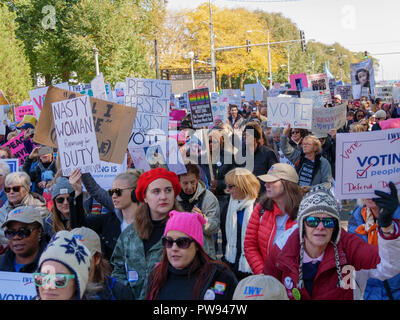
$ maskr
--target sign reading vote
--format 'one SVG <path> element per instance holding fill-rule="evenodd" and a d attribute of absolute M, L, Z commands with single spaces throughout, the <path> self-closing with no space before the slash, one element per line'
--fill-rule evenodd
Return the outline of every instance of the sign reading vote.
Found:
<path fill-rule="evenodd" d="M 30 300 L 34 299 L 37 295 L 35 285 L 33 282 L 33 278 L 32 274 L 28 273 L 12 272 L 0 272 L 0 300 Z"/>
<path fill-rule="evenodd" d="M 93 174 L 100 165 L 99 150 L 98 150 L 92 112 L 89 96 L 81 96 L 75 98 L 52 103 L 52 107 L 54 122 L 57 138 L 61 165 L 64 176 L 69 176 L 75 168 L 80 168 L 82 173 L 92 172 Z"/>
<path fill-rule="evenodd" d="M 400 189 L 400 128 L 358 133 L 341 133 L 336 135 L 336 187 L 335 192 L 338 199 L 353 199 L 358 198 L 362 199 L 371 198 L 375 198 L 374 190 L 378 190 L 390 192 L 388 185 L 390 181 L 394 182 L 398 190 Z"/>
<path fill-rule="evenodd" d="M 297 98 L 281 97 L 270 97 L 267 102 L 268 112 L 268 118 L 267 125 L 270 127 L 286 127 L 288 123 L 293 128 L 298 128 L 311 129 L 312 123 L 312 115 L 313 101 L 310 99 Z"/>

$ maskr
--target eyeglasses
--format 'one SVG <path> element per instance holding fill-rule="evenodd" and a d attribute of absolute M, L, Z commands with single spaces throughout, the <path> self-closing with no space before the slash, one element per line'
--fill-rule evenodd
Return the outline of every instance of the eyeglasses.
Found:
<path fill-rule="evenodd" d="M 109 194 L 111 198 L 115 192 L 118 198 L 119 197 L 123 194 L 122 193 L 123 190 L 132 189 L 132 187 L 129 188 L 128 188 L 120 189 L 122 188 L 110 189 L 108 190 L 108 194 Z"/>
<path fill-rule="evenodd" d="M 16 231 L 7 229 L 7 230 L 4 231 L 5 237 L 10 240 L 14 238 L 16 234 L 20 238 L 27 238 L 31 235 L 32 231 L 36 229 L 36 228 L 29 229 L 29 228 L 22 227 Z"/>
<path fill-rule="evenodd" d="M 12 190 L 15 192 L 20 192 L 20 189 L 23 187 L 21 186 L 16 186 L 12 187 L 4 187 L 4 190 L 6 193 L 10 193 L 11 189 Z"/>
<path fill-rule="evenodd" d="M 74 279 L 76 275 L 68 274 L 53 274 L 37 273 L 33 273 L 33 277 L 35 285 L 39 287 L 43 287 L 44 286 L 51 280 L 51 284 L 56 287 L 59 288 L 63 288 L 67 286 L 68 284 L 69 279 Z"/>
<path fill-rule="evenodd" d="M 170 237 L 163 237 L 162 239 L 162 243 L 164 247 L 169 249 L 172 248 L 172 247 L 175 242 L 179 249 L 185 249 L 189 248 L 189 247 L 194 240 L 190 238 L 186 237 L 182 237 L 178 238 L 175 240 Z"/>
<path fill-rule="evenodd" d="M 308 226 L 312 228 L 316 228 L 322 220 L 322 222 L 324 227 L 327 228 L 334 228 L 336 224 L 336 219 L 332 217 L 321 218 L 317 217 L 311 217 L 313 216 L 305 218 L 305 222 L 307 225 Z"/>
<path fill-rule="evenodd" d="M 234 188 L 235 186 L 236 185 L 227 184 L 226 186 L 226 190 L 227 188 L 228 190 Z"/>
<path fill-rule="evenodd" d="M 66 199 L 68 203 L 70 199 L 70 196 L 67 197 L 59 197 L 55 199 L 56 203 L 61 204 L 63 204 L 65 201 Z"/>

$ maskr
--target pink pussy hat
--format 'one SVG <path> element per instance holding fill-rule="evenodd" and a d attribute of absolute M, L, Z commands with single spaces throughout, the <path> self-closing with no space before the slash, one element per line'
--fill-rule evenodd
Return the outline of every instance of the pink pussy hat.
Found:
<path fill-rule="evenodd" d="M 181 212 L 173 210 L 169 214 L 169 218 L 165 227 L 164 236 L 171 230 L 178 231 L 184 233 L 195 240 L 197 243 L 203 247 L 203 226 L 206 222 L 206 221 L 201 214 L 197 213 Z"/>

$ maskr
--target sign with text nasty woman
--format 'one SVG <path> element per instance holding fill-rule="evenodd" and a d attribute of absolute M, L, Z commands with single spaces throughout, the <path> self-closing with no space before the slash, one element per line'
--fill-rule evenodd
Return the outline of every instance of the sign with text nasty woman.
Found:
<path fill-rule="evenodd" d="M 58 144 L 60 161 L 62 170 L 64 176 L 69 176 L 75 168 L 79 168 L 83 174 L 88 172 L 95 173 L 96 169 L 100 167 L 100 162 L 99 151 L 97 145 L 95 130 L 89 96 L 81 96 L 75 98 L 52 103 L 52 108 L 55 128 Z"/>
<path fill-rule="evenodd" d="M 386 192 L 390 192 L 388 185 L 390 181 L 394 182 L 398 190 L 400 189 L 400 128 L 357 133 L 338 133 L 336 137 L 336 182 L 335 193 L 338 199 L 353 199 L 358 198 L 362 199 L 375 198 L 374 190 L 380 190 Z"/>

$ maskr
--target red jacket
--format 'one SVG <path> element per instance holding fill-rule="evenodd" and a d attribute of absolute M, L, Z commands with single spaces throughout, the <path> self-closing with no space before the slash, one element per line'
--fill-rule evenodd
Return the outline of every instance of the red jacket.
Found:
<path fill-rule="evenodd" d="M 300 245 L 299 230 L 297 227 L 287 239 L 286 243 L 283 241 L 274 245 L 263 269 L 264 274 L 273 276 L 283 283 L 287 291 L 289 299 L 294 299 L 293 292 L 293 288 L 296 288 L 299 277 L 299 259 Z M 301 300 L 353 300 L 354 296 L 354 290 L 337 287 L 338 277 L 335 263 L 334 246 L 330 243 L 326 249 L 322 260 L 319 266 L 318 271 L 314 279 L 311 298 L 305 287 L 299 289 Z M 339 258 L 343 281 L 349 277 L 349 270 L 343 266 L 353 266 L 356 271 L 363 269 L 376 269 L 381 260 L 379 253 L 378 246 L 371 245 L 365 242 L 356 235 L 348 233 L 342 227 L 340 239 L 337 245 Z M 399 231 L 390 238 L 396 240 L 399 236 Z M 380 250 L 393 250 L 393 248 L 379 247 Z M 398 256 L 397 252 L 390 251 L 391 255 Z M 396 225 L 399 227 L 398 220 Z"/>
<path fill-rule="evenodd" d="M 252 213 L 247 227 L 244 244 L 244 248 L 245 256 L 254 274 L 261 274 L 266 259 L 273 245 L 277 227 L 276 222 L 276 216 L 282 213 L 274 201 L 273 211 L 269 211 L 265 210 L 261 217 L 260 212 L 262 208 L 259 203 L 256 205 Z M 285 225 L 285 230 L 290 229 L 297 221 L 288 218 Z"/>

